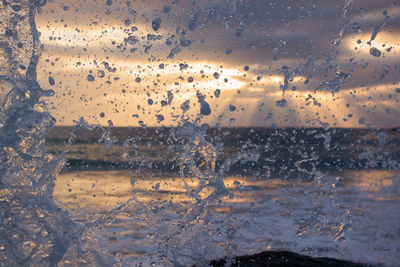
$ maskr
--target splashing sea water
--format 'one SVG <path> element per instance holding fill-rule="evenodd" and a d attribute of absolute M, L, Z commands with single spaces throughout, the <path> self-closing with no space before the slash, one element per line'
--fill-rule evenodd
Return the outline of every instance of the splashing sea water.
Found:
<path fill-rule="evenodd" d="M 41 48 L 35 24 L 35 14 L 45 2 L 34 0 L 25 0 L 12 5 L 4 0 L 1 4 L 1 62 L 5 62 L 0 69 L 0 163 L 0 261 L 9 265 L 56 266 L 76 266 L 83 265 L 96 266 L 131 265 L 135 264 L 173 266 L 205 265 L 213 259 L 231 257 L 240 254 L 257 252 L 270 248 L 288 248 L 295 251 L 309 252 L 312 248 L 321 249 L 321 253 L 348 258 L 360 252 L 361 259 L 370 262 L 385 261 L 384 259 L 373 260 L 380 252 L 373 253 L 360 244 L 363 235 L 382 241 L 390 241 L 393 245 L 382 249 L 384 257 L 389 253 L 398 254 L 400 245 L 394 241 L 400 234 L 395 232 L 386 235 L 396 228 L 389 225 L 376 235 L 365 229 L 349 233 L 352 227 L 370 227 L 368 220 L 381 216 L 389 216 L 392 222 L 398 222 L 400 217 L 396 207 L 400 200 L 394 196 L 398 193 L 399 176 L 391 176 L 391 185 L 379 193 L 391 199 L 371 203 L 376 196 L 370 197 L 371 191 L 359 192 L 358 199 L 363 200 L 357 205 L 352 204 L 351 195 L 354 191 L 341 187 L 340 178 L 322 173 L 312 166 L 311 170 L 306 170 L 306 165 L 316 159 L 312 156 L 296 161 L 295 168 L 310 175 L 311 183 L 278 184 L 275 194 L 267 194 L 256 179 L 246 187 L 239 179 L 229 182 L 227 177 L 231 167 L 238 163 L 243 164 L 258 161 L 262 147 L 248 146 L 238 153 L 230 156 L 223 156 L 223 142 L 217 138 L 212 138 L 207 134 L 208 126 L 193 124 L 184 120 L 170 137 L 177 142 L 176 151 L 179 155 L 178 167 L 186 199 L 182 202 L 157 200 L 144 201 L 139 194 L 132 194 L 124 203 L 115 205 L 105 212 L 91 214 L 83 209 L 74 209 L 56 201 L 53 194 L 56 177 L 64 166 L 67 149 L 57 157 L 45 152 L 45 139 L 55 122 L 47 110 L 42 98 L 53 96 L 53 92 L 41 89 L 36 79 L 36 66 L 40 56 Z M 147 238 L 152 247 L 146 255 L 133 259 L 114 252 L 106 235 L 107 228 L 120 216 L 134 217 L 146 225 Z M 111 149 L 114 142 L 108 129 L 90 125 L 83 120 L 76 124 L 75 135 L 81 130 L 93 130 L 97 128 L 103 131 L 102 139 L 107 149 Z M 263 200 L 247 202 L 240 207 L 228 204 L 242 193 L 246 197 L 246 190 L 259 191 Z M 331 140 L 329 135 L 315 135 L 324 140 L 324 145 L 328 150 Z M 208 113 L 206 104 L 199 97 L 204 113 Z M 375 212 L 367 216 L 362 214 L 371 207 Z M 352 1 L 346 1 L 344 15 L 347 19 L 347 9 Z M 249 210 L 245 212 L 232 212 L 235 208 Z M 394 264 L 394 257 L 386 259 L 388 264 Z M 159 191 L 161 183 L 155 183 L 154 189 Z M 132 188 L 139 182 L 131 178 Z M 398 169 L 397 163 L 392 161 L 393 169 Z M 123 156 L 130 160 L 130 155 L 127 151 Z M 69 144 L 74 143 L 72 135 Z M 129 147 L 129 139 L 124 147 Z"/>
<path fill-rule="evenodd" d="M 11 4 L 5 1 L 1 2 L 1 59 L 2 65 L 0 71 L 1 92 L 0 135 L 0 191 L 1 211 L 0 234 L 1 238 L 0 251 L 0 261 L 7 265 L 60 266 L 74 266 L 82 264 L 101 265 L 110 265 L 115 261 L 104 252 L 100 239 L 101 235 L 95 233 L 98 227 L 95 222 L 83 224 L 77 224 L 70 219 L 69 214 L 54 203 L 53 192 L 55 177 L 64 164 L 63 156 L 56 158 L 45 152 L 45 138 L 55 121 L 48 112 L 41 98 L 51 96 L 54 92 L 41 89 L 36 80 L 36 66 L 40 57 L 41 47 L 35 24 L 35 16 L 37 11 L 45 2 L 29 0 Z"/>
<path fill-rule="evenodd" d="M 206 245 L 208 240 L 204 240 L 203 253 L 198 247 L 188 251 L 179 251 L 184 245 L 195 244 L 193 240 L 201 237 L 206 228 L 199 230 L 205 224 L 197 223 L 207 217 L 207 206 L 227 194 L 221 175 L 215 175 L 215 148 L 195 131 L 199 129 L 192 125 L 181 127 L 181 134 L 186 137 L 195 134 L 194 140 L 190 140 L 183 149 L 183 160 L 201 181 L 197 189 L 190 193 L 197 203 L 187 208 L 185 216 L 168 224 L 163 221 L 165 214 L 158 212 L 157 216 L 134 197 L 124 205 L 114 209 L 107 214 L 84 223 L 76 223 L 70 218 L 71 211 L 63 210 L 60 203 L 55 203 L 53 196 L 54 183 L 57 175 L 64 164 L 64 158 L 66 151 L 57 158 L 45 152 L 45 138 L 55 121 L 48 112 L 41 98 L 52 96 L 54 91 L 41 89 L 36 80 L 36 66 L 40 57 L 41 47 L 35 23 L 35 13 L 45 2 L 32 0 L 13 5 L 6 2 L 1 3 L 2 39 L 2 61 L 7 63 L 2 65 L 1 74 L 1 114 L 0 129 L 1 145 L 0 156 L 2 164 L 0 168 L 1 178 L 1 216 L 0 233 L 1 237 L 0 258 L 2 262 L 9 264 L 25 264 L 41 266 L 74 266 L 82 264 L 96 266 L 111 266 L 117 262 L 110 254 L 101 232 L 103 227 L 112 220 L 116 213 L 124 213 L 141 212 L 156 233 L 161 252 L 160 261 L 166 264 L 184 265 L 205 259 Z M 194 151 L 199 152 L 209 166 L 204 174 L 194 164 Z M 206 179 L 215 190 L 205 199 L 200 199 L 199 194 L 205 186 Z M 94 129 L 82 120 L 77 126 L 77 130 L 83 128 Z M 105 130 L 102 140 L 110 146 L 109 136 Z M 227 163 L 227 169 L 231 162 L 238 159 L 233 159 Z"/>

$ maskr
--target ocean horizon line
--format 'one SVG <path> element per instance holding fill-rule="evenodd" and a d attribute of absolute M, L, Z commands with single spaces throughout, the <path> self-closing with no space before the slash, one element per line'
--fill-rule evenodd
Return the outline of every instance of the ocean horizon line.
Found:
<path fill-rule="evenodd" d="M 322 126 L 313 126 L 309 127 L 305 126 L 274 126 L 276 127 L 270 126 L 219 126 L 221 127 L 213 126 L 208 126 L 208 129 L 327 129 L 325 130 L 333 129 L 356 130 L 392 130 L 397 131 L 395 130 L 400 130 L 400 125 L 396 127 L 342 127 L 330 126 L 326 128 Z M 110 126 L 95 124 L 90 125 L 92 126 L 100 128 L 108 129 L 112 128 L 113 129 L 177 129 L 183 126 Z M 56 125 L 51 129 L 58 128 L 73 128 L 80 127 L 77 125 Z"/>

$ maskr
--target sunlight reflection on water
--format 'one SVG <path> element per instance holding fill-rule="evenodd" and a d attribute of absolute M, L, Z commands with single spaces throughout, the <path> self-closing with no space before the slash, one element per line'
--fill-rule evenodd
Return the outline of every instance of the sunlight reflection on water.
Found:
<path fill-rule="evenodd" d="M 251 243 L 257 242 L 262 250 L 287 248 L 305 253 L 329 255 L 335 255 L 339 249 L 344 258 L 375 262 L 377 256 L 384 257 L 388 264 L 394 260 L 392 253 L 400 248 L 400 232 L 398 228 L 400 217 L 398 210 L 400 199 L 396 192 L 400 177 L 398 171 L 377 170 L 349 171 L 334 175 L 325 175 L 321 180 L 308 182 L 273 178 L 263 180 L 252 177 L 229 177 L 223 180 L 231 195 L 223 198 L 218 204 L 208 207 L 214 211 L 212 216 L 225 220 L 228 215 L 230 223 L 242 225 L 240 229 L 236 229 L 233 238 L 236 244 L 240 244 L 245 247 Z M 195 201 L 185 192 L 198 186 L 198 180 L 193 178 L 165 177 L 144 178 L 132 177 L 130 170 L 104 170 L 100 171 L 85 171 L 65 173 L 58 175 L 53 197 L 71 208 L 79 207 L 91 214 L 101 213 L 128 201 L 134 196 L 138 202 L 155 209 L 159 208 L 159 203 L 172 203 L 181 207 L 190 207 Z M 135 217 L 119 214 L 116 221 L 107 227 L 109 240 L 116 253 L 120 253 L 130 262 L 147 253 L 152 253 L 153 236 L 149 235 L 146 222 L 139 216 Z M 333 242 L 323 237 L 316 238 L 314 231 L 333 231 L 336 236 Z M 166 221 L 173 220 L 177 209 L 171 204 L 171 209 L 158 215 L 164 216 Z M 205 198 L 211 192 L 203 192 Z M 314 230 L 308 227 L 314 224 Z M 131 179 L 135 181 L 132 187 Z M 365 242 L 372 239 L 376 241 Z"/>
<path fill-rule="evenodd" d="M 153 200 L 166 200 L 176 202 L 187 202 L 191 200 L 187 193 L 187 187 L 194 188 L 198 186 L 198 179 L 194 178 L 166 177 L 156 177 L 149 179 L 133 178 L 130 170 L 104 170 L 100 171 L 83 171 L 60 174 L 57 178 L 54 194 L 55 198 L 62 203 L 74 206 L 103 208 L 110 207 L 121 204 L 127 201 L 135 194 L 141 202 L 147 203 Z M 275 190 L 294 186 L 294 182 L 289 180 L 273 179 L 263 180 L 252 177 L 228 177 L 224 179 L 225 186 L 230 190 L 234 190 L 234 197 L 223 199 L 227 203 L 243 203 L 257 200 L 257 196 L 269 194 L 273 195 Z M 344 187 L 356 190 L 377 192 L 393 185 L 393 181 L 398 173 L 397 171 L 381 170 L 366 170 L 364 171 L 345 171 L 341 174 L 344 179 L 343 183 Z M 310 183 L 302 182 L 301 186 L 306 186 Z M 204 196 L 210 193 L 204 192 Z M 295 184 L 299 187 L 299 182 Z"/>

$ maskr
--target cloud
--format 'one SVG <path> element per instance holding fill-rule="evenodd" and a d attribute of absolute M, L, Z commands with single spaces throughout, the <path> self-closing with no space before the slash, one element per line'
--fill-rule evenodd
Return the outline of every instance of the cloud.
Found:
<path fill-rule="evenodd" d="M 314 123 L 328 123 L 333 126 L 350 127 L 360 127 L 357 117 L 364 116 L 370 125 L 388 127 L 400 125 L 397 105 L 398 94 L 392 93 L 392 97 L 382 99 L 385 90 L 393 92 L 398 87 L 399 67 L 397 62 L 399 58 L 400 8 L 396 1 L 385 0 L 377 2 L 372 0 L 356 1 L 347 11 L 348 22 L 343 16 L 343 2 L 327 1 L 319 3 L 313 1 L 263 0 L 241 1 L 181 1 L 177 4 L 167 3 L 162 7 L 158 1 L 115 3 L 110 7 L 103 2 L 87 1 L 49 2 L 37 20 L 44 49 L 39 71 L 42 86 L 49 89 L 48 76 L 55 79 L 56 98 L 50 100 L 53 113 L 61 124 L 69 124 L 80 115 L 85 114 L 90 122 L 106 123 L 107 119 L 113 118 L 115 125 L 138 125 L 138 118 L 131 116 L 137 113 L 137 105 L 142 106 L 140 118 L 149 125 L 160 125 L 156 115 L 163 114 L 165 125 L 174 125 L 181 114 L 180 104 L 189 99 L 192 107 L 186 115 L 193 117 L 198 115 L 200 106 L 196 92 L 204 94 L 212 110 L 211 116 L 203 116 L 202 121 L 214 124 L 249 126 L 309 126 Z M 174 93 L 174 104 L 162 107 L 160 102 L 167 97 L 167 91 Z M 155 30 L 151 22 L 157 18 L 161 19 L 160 28 Z M 373 56 L 370 52 L 372 47 L 381 50 L 380 57 Z M 343 35 L 339 47 L 331 42 Z M 222 91 L 221 97 L 217 99 L 214 95 L 216 88 Z M 105 118 L 98 118 L 101 110 L 107 111 Z M 87 81 L 88 75 L 94 75 L 94 81 Z M 231 104 L 237 107 L 233 112 L 228 109 Z M 179 64 L 188 64 L 187 68 L 181 69 Z M 366 43 L 376 34 L 371 44 Z M 151 97 L 153 104 L 147 104 Z M 218 80 L 213 74 L 218 73 Z M 363 107 L 363 102 L 370 103 Z"/>

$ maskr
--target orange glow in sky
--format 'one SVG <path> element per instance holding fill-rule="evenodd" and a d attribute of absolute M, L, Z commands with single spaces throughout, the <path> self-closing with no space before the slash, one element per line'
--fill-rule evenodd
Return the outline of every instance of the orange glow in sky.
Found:
<path fill-rule="evenodd" d="M 253 37 L 250 29 L 244 39 L 229 37 L 220 22 L 202 26 L 179 37 L 177 23 L 186 16 L 179 11 L 163 18 L 163 23 L 158 31 L 152 29 L 151 18 L 160 15 L 152 11 L 152 1 L 146 7 L 138 3 L 136 11 L 144 13 L 133 18 L 123 6 L 115 5 L 107 10 L 105 3 L 98 3 L 92 11 L 89 2 L 70 2 L 67 9 L 60 3 L 49 3 L 38 18 L 38 25 L 44 49 L 38 72 L 42 87 L 55 90 L 56 96 L 48 100 L 50 112 L 56 117 L 58 125 L 70 125 L 82 116 L 90 123 L 106 125 L 110 119 L 115 126 L 175 126 L 181 121 L 183 113 L 181 106 L 185 101 L 190 101 L 190 109 L 184 114 L 184 118 L 199 119 L 212 125 L 233 126 L 276 126 L 280 127 L 297 126 L 320 126 L 326 123 L 333 127 L 394 127 L 400 125 L 400 93 L 396 92 L 398 76 L 393 65 L 399 60 L 399 31 L 382 28 L 371 45 L 367 43 L 373 31 L 370 27 L 361 27 L 360 33 L 353 32 L 345 36 L 330 71 L 324 75 L 325 61 L 319 59 L 317 49 L 310 49 L 308 59 L 311 54 L 314 61 L 309 63 L 307 57 L 297 56 L 296 49 L 284 51 L 297 42 L 287 30 L 278 25 L 276 30 L 265 34 L 266 39 L 285 34 L 272 50 L 259 45 L 245 45 L 244 41 L 256 44 L 259 37 Z M 378 25 L 384 20 L 378 11 L 351 18 L 362 23 L 366 21 Z M 200 115 L 199 93 L 211 108 L 211 115 Z M 181 37 L 179 50 L 174 58 L 168 56 L 174 47 L 167 42 Z M 382 56 L 373 58 L 370 53 L 371 46 L 380 49 Z M 392 17 L 397 18 L 400 12 L 393 8 Z M 187 48 L 182 41 L 195 40 Z M 283 51 L 280 58 L 273 58 L 279 51 Z M 305 17 L 299 24 L 309 24 Z M 328 41 L 324 50 L 332 49 Z M 55 85 L 49 84 L 49 77 L 53 78 Z M 167 105 L 168 94 L 173 97 Z M 87 12 L 74 12 L 78 8 Z"/>

